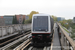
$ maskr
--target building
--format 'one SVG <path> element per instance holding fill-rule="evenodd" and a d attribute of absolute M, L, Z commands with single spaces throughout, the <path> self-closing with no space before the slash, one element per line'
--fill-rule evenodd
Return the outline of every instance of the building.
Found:
<path fill-rule="evenodd" d="M 3 17 L 4 16 L 0 16 L 0 26 L 5 26 L 5 21 Z"/>
<path fill-rule="evenodd" d="M 6 15 L 2 17 L 5 19 L 5 25 L 11 25 L 13 21 L 13 17 L 15 16 L 10 15 Z"/>
<path fill-rule="evenodd" d="M 28 20 L 29 18 L 30 17 L 26 15 L 25 20 Z"/>
<path fill-rule="evenodd" d="M 0 18 L 3 18 L 3 16 L 0 16 Z"/>
<path fill-rule="evenodd" d="M 62 17 L 57 17 L 58 22 L 59 21 L 62 21 L 66 19 Z"/>
<path fill-rule="evenodd" d="M 75 17 L 73 17 L 73 23 L 75 23 Z"/>
<path fill-rule="evenodd" d="M 18 24 L 22 24 L 23 22 L 23 20 L 25 20 L 26 15 L 25 15 L 19 14 L 21 15 L 15 15 L 17 20 Z"/>

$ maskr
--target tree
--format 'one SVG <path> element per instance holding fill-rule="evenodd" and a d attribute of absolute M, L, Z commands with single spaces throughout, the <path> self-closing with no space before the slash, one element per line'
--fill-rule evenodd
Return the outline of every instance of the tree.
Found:
<path fill-rule="evenodd" d="M 13 15 L 13 19 L 12 23 L 13 25 L 15 21 L 13 20 L 15 19 Z"/>
<path fill-rule="evenodd" d="M 24 24 L 25 19 L 24 18 L 22 24 Z"/>
<path fill-rule="evenodd" d="M 13 19 L 13 24 L 18 24 L 16 16 L 14 16 Z"/>
<path fill-rule="evenodd" d="M 33 19 L 28 19 L 27 21 L 26 19 L 24 23 L 26 24 L 31 23 L 31 20 Z"/>
<path fill-rule="evenodd" d="M 15 23 L 18 24 L 18 22 L 16 16 L 15 17 Z"/>
<path fill-rule="evenodd" d="M 28 15 L 29 17 L 29 19 L 31 19 L 33 14 L 38 14 L 40 12 L 33 11 Z"/>
<path fill-rule="evenodd" d="M 56 20 L 57 22 L 57 17 L 52 15 L 52 16 L 55 22 Z"/>

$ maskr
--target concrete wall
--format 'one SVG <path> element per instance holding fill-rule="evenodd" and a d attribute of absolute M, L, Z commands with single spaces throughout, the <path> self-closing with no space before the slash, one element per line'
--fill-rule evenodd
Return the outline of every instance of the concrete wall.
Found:
<path fill-rule="evenodd" d="M 0 18 L 0 26 L 4 26 L 5 24 L 5 19 L 4 18 Z"/>
<path fill-rule="evenodd" d="M 16 25 L 3 26 L 0 26 L 0 37 L 7 36 L 13 34 L 15 33 L 13 32 L 16 32 L 28 30 L 31 28 L 31 24 L 26 24 L 20 25 L 22 24 L 18 24 Z"/>

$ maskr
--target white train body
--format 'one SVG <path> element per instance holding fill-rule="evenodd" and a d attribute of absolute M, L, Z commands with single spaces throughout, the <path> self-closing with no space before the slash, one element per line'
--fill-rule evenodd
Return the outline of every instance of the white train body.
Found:
<path fill-rule="evenodd" d="M 51 18 L 51 16 L 47 14 L 34 14 L 32 18 L 31 30 L 32 34 L 32 40 L 34 41 L 38 41 L 34 39 L 38 39 L 39 35 L 40 36 L 42 37 L 42 41 L 47 40 L 45 39 L 50 39 L 52 37 L 53 33 L 53 29 L 54 23 L 53 18 Z M 48 37 L 50 38 L 47 38 Z"/>

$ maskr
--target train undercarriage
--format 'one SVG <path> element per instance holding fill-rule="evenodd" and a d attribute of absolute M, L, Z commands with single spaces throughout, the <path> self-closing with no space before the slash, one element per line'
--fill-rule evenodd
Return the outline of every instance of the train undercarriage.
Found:
<path fill-rule="evenodd" d="M 38 35 L 34 34 L 32 36 L 32 43 L 30 43 L 34 46 L 46 46 L 51 44 L 52 39 L 52 35 L 50 34 L 36 34 Z"/>

